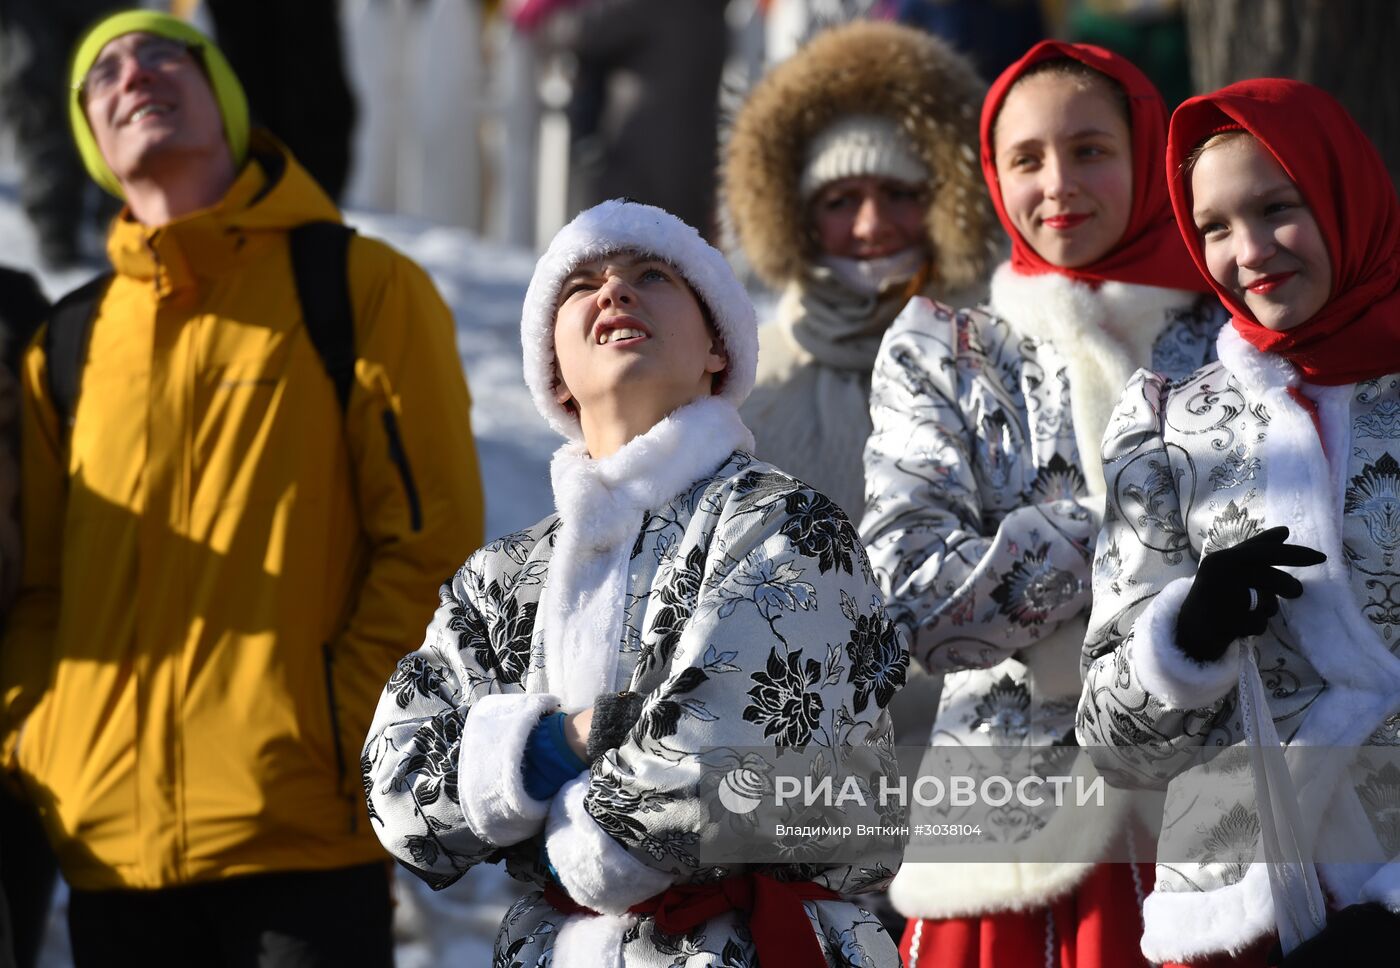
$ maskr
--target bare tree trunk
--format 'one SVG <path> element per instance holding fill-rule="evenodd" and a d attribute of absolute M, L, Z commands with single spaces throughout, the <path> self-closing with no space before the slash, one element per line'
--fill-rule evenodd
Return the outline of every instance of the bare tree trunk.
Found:
<path fill-rule="evenodd" d="M 1400 4 L 1392 0 L 1183 0 L 1191 52 L 1193 81 L 1198 91 L 1211 91 L 1238 80 L 1255 77 L 1289 77 L 1315 84 L 1336 96 L 1376 144 L 1387 163 L 1396 184 L 1400 186 L 1400 59 L 1394 55 L 1400 36 Z M 1299 119 L 1300 129 L 1306 132 L 1306 119 Z"/>

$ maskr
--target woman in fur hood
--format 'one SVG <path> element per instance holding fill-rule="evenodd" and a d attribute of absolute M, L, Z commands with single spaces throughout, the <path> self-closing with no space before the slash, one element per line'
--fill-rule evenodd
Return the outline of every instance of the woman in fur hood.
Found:
<path fill-rule="evenodd" d="M 888 618 L 853 525 L 826 497 L 752 456 L 752 438 L 736 411 L 752 386 L 758 345 L 753 307 L 722 256 L 675 216 L 642 204 L 612 200 L 583 213 L 560 232 L 538 264 L 525 300 L 522 330 L 527 380 L 540 413 L 567 438 L 550 465 L 557 514 L 475 552 L 447 585 L 422 647 L 401 661 L 380 702 L 361 764 L 372 821 L 386 849 L 431 885 L 445 888 L 476 863 L 502 861 L 527 887 L 497 934 L 495 964 L 664 968 L 678 964 L 763 965 L 767 967 L 897 965 L 896 944 L 873 917 L 842 897 L 883 889 L 898 866 L 899 843 L 887 839 L 861 858 L 793 853 L 753 811 L 773 788 L 768 770 L 777 759 L 878 764 L 867 785 L 893 770 L 887 704 L 904 679 L 908 655 Z M 876 801 L 842 808 L 840 824 L 881 823 Z"/>
<path fill-rule="evenodd" d="M 755 388 L 742 413 L 756 437 L 757 453 L 825 492 L 853 518 L 860 514 L 864 501 L 863 446 L 868 435 L 870 375 L 881 337 L 911 296 L 922 292 L 960 305 L 979 299 L 1000 236 L 975 165 L 975 110 L 985 87 L 965 60 L 939 39 L 893 23 L 858 22 L 824 32 L 770 72 L 754 89 L 734 121 L 721 167 L 724 214 L 748 263 L 766 284 L 781 292 L 776 319 L 760 330 L 760 367 Z"/>
<path fill-rule="evenodd" d="M 891 610 L 910 636 L 911 654 L 945 681 L 932 746 L 993 747 L 1007 754 L 1073 746 L 1081 648 L 1090 602 L 1090 566 L 1105 496 L 1098 446 L 1117 396 L 1139 366 L 1180 378 L 1214 357 L 1215 335 L 1226 317 L 1177 235 L 1162 170 L 1167 111 L 1149 80 L 1125 60 L 1093 46 L 1046 42 L 1036 45 L 994 83 L 981 112 L 981 157 L 987 186 L 1012 243 L 1012 257 L 993 274 L 988 305 L 963 312 L 923 299 L 913 301 L 886 335 L 872 379 L 873 432 L 866 451 L 869 503 L 861 529 Z M 912 920 L 905 936 L 906 965 L 922 968 L 1085 968 L 1139 965 L 1140 895 L 1150 884 L 1150 865 L 1099 863 L 1124 854 L 1125 806 L 1115 797 L 1091 821 L 1048 804 L 988 814 L 978 841 L 1018 845 L 1007 864 L 906 863 L 890 891 L 895 907 Z"/>

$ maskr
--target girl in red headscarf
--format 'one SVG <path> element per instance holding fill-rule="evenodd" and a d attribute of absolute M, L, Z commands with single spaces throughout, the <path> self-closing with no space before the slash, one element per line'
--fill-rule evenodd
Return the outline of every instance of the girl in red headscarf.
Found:
<path fill-rule="evenodd" d="M 1182 378 L 1214 357 L 1215 335 L 1226 318 L 1176 232 L 1161 166 L 1168 118 L 1161 98 L 1144 75 L 1124 59 L 1093 46 L 1047 42 L 1036 45 L 993 84 L 981 112 L 981 160 L 986 182 L 1012 245 L 1011 258 L 994 273 L 988 305 L 960 312 L 924 299 L 912 301 L 884 341 L 872 384 L 873 435 L 866 448 L 867 506 L 862 532 L 893 612 L 905 628 L 913 655 L 945 681 L 929 755 L 960 749 L 957 770 L 1016 778 L 1057 765 L 1092 783 L 1093 767 L 1072 752 L 1081 652 L 1090 603 L 1090 565 L 1106 493 L 1098 449 L 1114 403 L 1133 372 L 1142 366 Z M 1107 862 L 1146 856 L 1146 843 L 1130 843 L 1127 805 L 1112 795 L 1101 809 L 1077 814 L 1022 794 L 997 808 L 914 817 L 914 836 L 890 898 L 910 920 L 902 945 L 906 964 L 923 968 L 1085 968 L 1140 965 L 1140 900 L 1151 887 L 1151 865 Z M 927 863 L 967 831 L 961 857 L 1001 863 Z"/>
<path fill-rule="evenodd" d="M 1162 849 L 1155 890 L 1146 903 L 1143 951 L 1155 961 L 1256 964 L 1276 939 L 1287 967 L 1393 964 L 1400 933 L 1400 783 L 1393 753 L 1400 739 L 1400 448 L 1400 204 L 1380 154 L 1331 96 L 1299 81 L 1248 80 L 1184 103 L 1172 118 L 1167 162 L 1173 208 L 1191 255 L 1233 316 L 1219 338 L 1219 360 L 1178 385 L 1139 373 L 1123 397 L 1105 444 L 1109 515 L 1096 577 L 1088 647 L 1093 655 L 1081 704 L 1079 736 L 1104 765 L 1166 783 L 1174 844 Z M 1283 740 L 1287 752 L 1274 769 L 1244 770 L 1236 786 L 1205 785 L 1179 758 L 1193 747 L 1258 749 L 1237 762 L 1257 763 Z"/>

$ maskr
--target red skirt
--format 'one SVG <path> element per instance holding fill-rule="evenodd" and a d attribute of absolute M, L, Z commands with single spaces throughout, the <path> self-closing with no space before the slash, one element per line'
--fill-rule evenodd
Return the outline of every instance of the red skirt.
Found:
<path fill-rule="evenodd" d="M 1148 968 L 1139 948 L 1143 930 L 1139 898 L 1152 890 L 1155 869 L 1149 864 L 1098 864 L 1076 889 L 1050 905 L 1028 910 L 956 919 L 910 920 L 899 948 L 906 968 L 1070 968 Z M 1136 867 L 1140 884 L 1135 884 L 1132 868 Z"/>

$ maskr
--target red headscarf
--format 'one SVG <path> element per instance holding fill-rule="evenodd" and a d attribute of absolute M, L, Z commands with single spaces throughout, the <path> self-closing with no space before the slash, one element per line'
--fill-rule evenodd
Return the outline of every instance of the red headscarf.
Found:
<path fill-rule="evenodd" d="M 1222 302 L 1232 311 L 1234 328 L 1255 347 L 1288 358 L 1311 383 L 1338 385 L 1400 372 L 1400 202 L 1378 151 L 1343 107 L 1326 92 L 1301 82 L 1278 78 L 1243 81 L 1185 102 L 1172 117 L 1168 153 L 1171 199 L 1186 243 L 1201 272 L 1208 277 L 1202 242 L 1194 228 L 1188 176 L 1181 168 L 1192 150 L 1211 134 L 1226 128 L 1242 128 L 1266 147 L 1297 186 L 1317 222 L 1330 257 L 1333 295 L 1313 317 L 1287 332 L 1274 332 L 1260 325 L 1240 299 L 1211 281 Z"/>
<path fill-rule="evenodd" d="M 1092 284 L 1111 281 L 1203 292 L 1210 288 L 1180 242 L 1167 193 L 1162 166 L 1168 116 L 1160 94 L 1146 76 L 1126 59 L 1096 46 L 1046 41 L 1037 44 L 1001 74 L 985 97 L 981 118 L 981 165 L 996 211 L 1012 242 L 1011 265 L 1016 272 L 1025 275 L 1055 273 Z M 1004 208 L 994 159 L 993 126 L 1005 98 L 1015 81 L 1032 66 L 1044 61 L 1065 58 L 1073 59 L 1107 76 L 1126 92 L 1130 115 L 1133 198 L 1128 224 L 1118 244 L 1098 262 L 1072 269 L 1055 266 L 1039 256 L 1020 234 Z"/>

